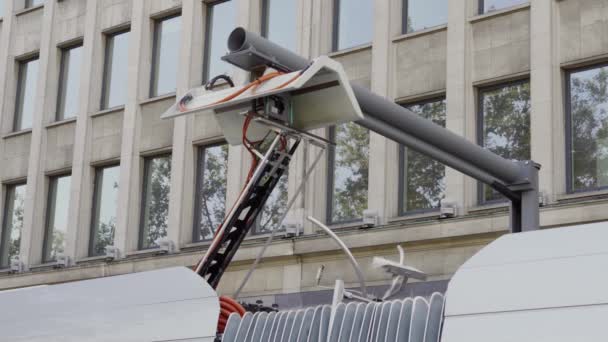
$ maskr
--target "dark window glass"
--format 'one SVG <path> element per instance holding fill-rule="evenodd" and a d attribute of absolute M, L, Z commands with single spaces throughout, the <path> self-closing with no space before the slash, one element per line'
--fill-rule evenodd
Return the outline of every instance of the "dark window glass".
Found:
<path fill-rule="evenodd" d="M 19 62 L 19 68 L 17 90 L 17 100 L 15 108 L 14 131 L 18 131 L 30 128 L 32 127 L 32 120 L 36 97 L 36 92 L 38 72 L 38 58 L 25 61 Z"/>
<path fill-rule="evenodd" d="M 263 35 L 279 45 L 292 51 L 296 51 L 297 31 L 297 0 L 264 0 L 263 6 L 264 12 L 264 18 Z"/>
<path fill-rule="evenodd" d="M 116 224 L 117 200 L 119 188 L 120 170 L 120 166 L 111 166 L 97 169 L 95 173 L 94 201 L 93 205 L 91 241 L 89 254 L 93 256 L 105 254 L 105 247 L 113 244 Z"/>
<path fill-rule="evenodd" d="M 437 161 L 413 150 L 402 147 L 403 175 L 402 183 L 403 195 L 401 208 L 402 212 L 410 212 L 421 211 L 438 208 L 442 199 L 444 198 L 445 184 L 445 166 Z M 415 113 L 441 126 L 445 127 L 446 115 L 446 103 L 445 99 L 440 99 L 412 105 L 406 107 Z"/>
<path fill-rule="evenodd" d="M 368 130 L 354 123 L 348 123 L 339 125 L 330 129 L 330 138 L 338 144 L 329 152 L 329 177 L 328 222 L 333 223 L 353 221 L 360 219 L 364 211 L 367 207 L 368 185 L 369 155 L 369 134 Z"/>
<path fill-rule="evenodd" d="M 62 50 L 59 91 L 57 109 L 57 115 L 56 119 L 58 121 L 76 116 L 78 112 L 79 99 L 80 79 L 82 52 L 82 46 L 78 46 Z"/>
<path fill-rule="evenodd" d="M 227 74 L 230 69 L 230 65 L 220 59 L 227 53 L 227 42 L 229 35 L 236 26 L 236 14 L 235 1 L 224 1 L 209 4 L 207 8 L 207 21 L 206 30 L 204 80 L 207 80 L 221 74 Z"/>
<path fill-rule="evenodd" d="M 48 262 L 56 260 L 57 256 L 64 253 L 69 211 L 70 191 L 71 176 L 63 176 L 50 178 L 48 202 L 47 204 L 46 235 L 44 246 L 44 261 Z"/>
<path fill-rule="evenodd" d="M 168 224 L 169 198 L 171 170 L 171 155 L 155 157 L 145 159 L 144 171 L 143 198 L 141 221 L 140 249 L 152 248 L 157 246 L 156 241 L 160 238 L 166 237 Z"/>
<path fill-rule="evenodd" d="M 436 26 L 446 24 L 447 22 L 448 4 L 448 0 L 404 0 L 403 6 L 404 12 L 403 18 L 404 22 L 403 33 L 407 33 L 417 31 Z"/>
<path fill-rule="evenodd" d="M 569 78 L 568 110 L 569 114 L 570 137 L 569 142 L 569 169 L 571 176 L 569 182 L 571 191 L 579 191 L 602 188 L 608 186 L 608 66 L 604 66 L 570 73 Z"/>
<path fill-rule="evenodd" d="M 152 75 L 152 80 L 150 96 L 153 97 L 171 93 L 176 91 L 179 53 L 181 48 L 180 44 L 181 26 L 181 16 L 176 16 L 155 21 Z"/>
<path fill-rule="evenodd" d="M 9 267 L 11 258 L 19 256 L 20 248 L 21 234 L 23 226 L 24 216 L 24 209 L 25 193 L 26 187 L 24 183 L 20 185 L 13 185 L 7 186 L 7 190 L 4 215 L 4 219 L 0 243 L 0 268 L 5 268 Z"/>
<path fill-rule="evenodd" d="M 253 231 L 253 234 L 263 234 L 270 233 L 274 230 L 280 231 L 282 229 L 280 219 L 286 211 L 288 199 L 288 174 L 284 173 L 276 185 L 269 197 L 262 211 L 259 216 Z"/>
<path fill-rule="evenodd" d="M 29 8 L 34 7 L 39 5 L 44 4 L 44 0 L 25 0 L 25 8 Z"/>
<path fill-rule="evenodd" d="M 103 89 L 101 109 L 111 108 L 125 104 L 127 92 L 128 72 L 128 50 L 129 36 L 130 32 L 123 32 L 107 36 L 106 44 Z"/>
<path fill-rule="evenodd" d="M 524 81 L 480 90 L 480 142 L 485 148 L 507 159 L 514 160 L 530 160 L 530 96 L 529 81 Z M 481 197 L 482 202 L 501 199 L 502 197 L 488 186 L 483 186 Z"/>
<path fill-rule="evenodd" d="M 502 9 L 521 4 L 530 2 L 528 0 L 480 0 L 480 14 L 486 13 Z"/>
<path fill-rule="evenodd" d="M 199 148 L 199 154 L 197 170 L 197 187 L 195 203 L 195 226 L 193 240 L 200 241 L 212 239 L 215 232 L 218 227 L 223 221 L 226 214 L 226 195 L 228 152 L 228 145 L 226 144 L 211 146 L 207 146 Z"/>
<path fill-rule="evenodd" d="M 364 44 L 371 43 L 373 36 L 373 27 L 374 11 L 373 0 L 334 0 L 334 35 L 333 50 L 337 51 Z"/>

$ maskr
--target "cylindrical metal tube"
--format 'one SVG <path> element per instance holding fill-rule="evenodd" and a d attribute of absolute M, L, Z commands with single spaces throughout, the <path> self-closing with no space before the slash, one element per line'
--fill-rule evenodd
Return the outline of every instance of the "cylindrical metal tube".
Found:
<path fill-rule="evenodd" d="M 398 129 L 382 121 L 367 115 L 364 120 L 356 122 L 366 128 L 379 133 L 388 138 L 426 155 L 461 172 L 477 179 L 487 184 L 492 184 L 497 180 L 486 172 L 471 165 L 446 152 L 439 149 L 411 135 L 404 133 Z"/>
<path fill-rule="evenodd" d="M 366 118 L 357 123 L 391 139 L 409 146 L 421 152 L 439 160 L 445 164 L 489 184 L 487 179 L 498 180 L 509 183 L 517 181 L 521 175 L 519 165 L 503 158 L 430 121 L 415 114 L 399 105 L 380 96 L 359 85 L 352 84 L 353 91 L 362 111 L 366 114 Z M 269 57 L 292 71 L 301 69 L 307 66 L 310 61 L 256 34 L 239 27 L 232 32 L 228 41 L 228 47 L 231 52 L 235 52 L 250 48 Z M 372 119 L 376 119 L 386 124 L 382 125 L 377 122 L 365 122 Z M 390 132 L 384 129 L 388 127 L 392 128 Z M 410 145 L 415 141 L 419 141 L 414 145 Z"/>

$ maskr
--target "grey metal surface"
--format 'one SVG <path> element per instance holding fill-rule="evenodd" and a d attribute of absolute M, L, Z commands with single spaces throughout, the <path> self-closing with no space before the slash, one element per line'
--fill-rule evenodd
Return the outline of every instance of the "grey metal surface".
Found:
<path fill-rule="evenodd" d="M 262 329 L 266 331 L 254 334 L 263 338 L 255 338 L 233 339 L 231 335 L 224 335 L 223 342 L 265 341 L 286 342 L 294 341 L 323 342 L 391 342 L 396 341 L 419 342 L 438 342 L 443 316 L 444 295 L 435 292 L 430 298 L 430 303 L 423 297 L 408 298 L 404 300 L 396 300 L 381 302 L 360 303 L 352 302 L 348 304 L 340 303 L 332 307 L 326 305 L 297 311 L 278 312 L 275 316 L 283 317 L 281 326 L 277 329 L 267 325 Z M 226 331 L 234 331 L 238 327 L 230 325 L 249 324 L 235 319 L 228 324 Z M 250 320 L 258 322 L 262 321 L 263 317 L 270 316 L 265 313 L 256 313 Z M 262 336 L 274 336 L 268 340 Z M 333 318 L 329 329 L 331 315 Z"/>
<path fill-rule="evenodd" d="M 391 138 L 487 184 L 509 198 L 512 202 L 511 231 L 516 232 L 538 229 L 539 218 L 538 199 L 538 170 L 541 166 L 533 163 L 524 165 L 505 159 L 462 137 L 436 124 L 417 115 L 393 102 L 373 93 L 362 86 L 352 84 L 353 92 L 366 118 L 355 122 L 382 135 Z M 231 34 L 228 40 L 228 46 L 231 53 L 223 59 L 243 68 L 249 68 L 244 64 L 239 64 L 238 58 L 231 59 L 230 55 L 239 56 L 250 54 L 263 56 L 271 66 L 286 71 L 302 70 L 309 65 L 309 61 L 286 49 L 242 28 L 237 28 Z"/>
<path fill-rule="evenodd" d="M 0 292 L 0 341 L 166 341 L 196 339 L 204 341 L 212 341 L 215 335 L 219 310 L 219 302 L 216 294 L 206 282 L 191 270 L 184 267 L 177 267 L 146 272 L 123 275 L 35 288 L 19 291 Z"/>

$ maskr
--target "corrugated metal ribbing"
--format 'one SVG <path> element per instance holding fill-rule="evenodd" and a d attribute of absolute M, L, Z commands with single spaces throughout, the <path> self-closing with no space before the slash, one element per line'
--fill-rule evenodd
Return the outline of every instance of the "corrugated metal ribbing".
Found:
<path fill-rule="evenodd" d="M 327 305 L 299 310 L 273 313 L 260 312 L 253 315 L 248 313 L 242 318 L 235 314 L 229 317 L 222 342 L 255 342 L 260 341 L 285 342 L 439 342 L 440 333 L 443 316 L 444 296 L 439 293 L 434 293 L 429 300 L 419 297 L 384 302 L 339 304 L 332 308 Z"/>

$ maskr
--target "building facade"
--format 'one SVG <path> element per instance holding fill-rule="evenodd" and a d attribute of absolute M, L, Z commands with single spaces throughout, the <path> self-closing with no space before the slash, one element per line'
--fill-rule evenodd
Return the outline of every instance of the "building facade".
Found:
<path fill-rule="evenodd" d="M 219 223 L 244 184 L 250 160 L 246 149 L 226 145 L 215 119 L 201 114 L 160 121 L 160 116 L 178 96 L 220 74 L 229 75 L 237 84 L 249 81 L 249 75 L 220 61 L 229 32 L 236 26 L 246 27 L 308 58 L 326 54 L 342 63 L 351 80 L 509 159 L 531 159 L 540 163 L 541 225 L 546 228 L 608 219 L 608 160 L 605 143 L 608 136 L 608 3 L 604 0 L 240 0 L 221 1 L 185 0 L 4 0 L 0 25 L 0 183 L 0 239 L 0 289 L 87 279 L 180 265 L 193 266 L 200 258 Z M 442 285 L 467 258 L 508 229 L 508 205 L 499 195 L 468 177 L 356 125 L 348 124 L 314 132 L 336 140 L 337 146 L 324 157 L 290 211 L 289 219 L 303 224 L 300 236 L 279 234 L 245 288 L 244 298 L 319 292 L 315 277 L 320 264 L 326 266 L 322 284 L 331 286 L 337 277 L 351 286 L 358 284 L 354 273 L 334 242 L 303 218 L 309 214 L 326 222 L 353 250 L 371 287 L 388 284 L 389 276 L 371 265 L 372 256 L 397 257 L 397 243 L 405 247 L 407 263 L 428 272 L 430 282 Z M 302 146 L 250 237 L 244 242 L 218 291 L 229 295 L 236 290 L 272 229 L 282 229 L 277 219 L 296 190 L 316 151 L 312 146 Z M 365 209 L 378 213 L 380 224 L 364 230 L 361 219 Z M 456 217 L 439 218 L 439 205 L 456 207 Z M 176 253 L 160 254 L 159 239 L 171 242 Z M 106 258 L 107 246 L 113 246 L 114 260 Z M 11 273 L 11 261 L 23 269 Z"/>

